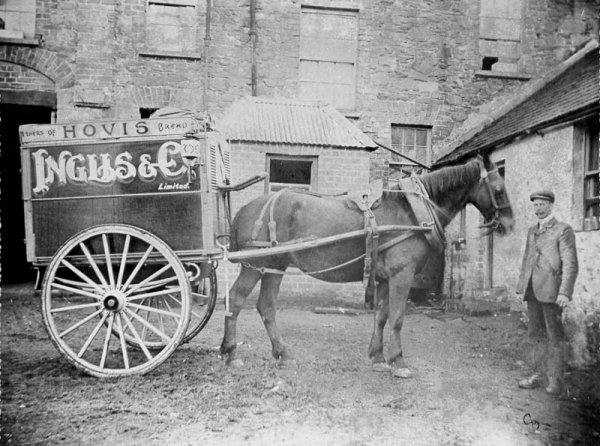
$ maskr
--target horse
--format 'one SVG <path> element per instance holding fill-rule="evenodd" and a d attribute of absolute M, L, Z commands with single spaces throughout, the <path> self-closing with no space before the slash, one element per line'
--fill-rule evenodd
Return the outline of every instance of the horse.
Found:
<path fill-rule="evenodd" d="M 220 349 L 227 365 L 242 368 L 244 364 L 237 351 L 236 330 L 237 319 L 247 297 L 260 279 L 261 284 L 257 307 L 271 342 L 273 358 L 283 361 L 291 358 L 290 349 L 283 341 L 276 322 L 276 302 L 285 269 L 292 265 L 313 277 L 330 282 L 348 282 L 364 280 L 365 271 L 365 236 L 339 240 L 309 249 L 258 256 L 242 261 L 239 274 L 230 290 L 228 314 L 225 318 L 224 334 Z M 329 238 L 356 231 L 365 231 L 365 213 L 347 199 L 285 190 L 257 198 L 243 206 L 236 214 L 231 225 L 230 246 L 232 253 L 258 246 L 282 246 L 308 240 Z M 378 233 L 381 249 L 372 267 L 372 274 L 375 280 L 377 301 L 374 313 L 374 327 L 368 351 L 374 370 L 389 370 L 394 376 L 406 378 L 413 374 L 403 358 L 401 335 L 407 300 L 414 275 L 421 269 L 433 248 L 424 231 L 412 231 L 399 237 L 394 231 Z M 463 164 L 447 167 L 417 176 L 425 189 L 422 198 L 429 206 L 443 236 L 443 228 L 469 203 L 473 204 L 484 217 L 484 226 L 501 235 L 511 232 L 514 226 L 512 211 L 503 180 L 494 164 L 486 157 L 478 156 Z M 405 192 L 395 186 L 383 191 L 379 201 L 368 210 L 378 225 L 403 225 L 415 227 L 419 224 Z M 383 330 L 388 320 L 391 328 L 391 343 L 386 361 L 383 352 Z"/>

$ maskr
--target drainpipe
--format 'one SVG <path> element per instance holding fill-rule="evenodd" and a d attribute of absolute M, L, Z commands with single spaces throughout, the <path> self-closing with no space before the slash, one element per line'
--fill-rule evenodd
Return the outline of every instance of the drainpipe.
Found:
<path fill-rule="evenodd" d="M 257 81 L 256 58 L 256 47 L 257 43 L 256 22 L 255 14 L 256 6 L 256 0 L 250 0 L 250 25 L 249 34 L 251 42 L 251 83 L 250 81 L 251 88 L 251 92 L 252 96 L 257 96 Z"/>
<path fill-rule="evenodd" d="M 204 48 L 204 71 L 203 94 L 203 105 L 205 117 L 208 121 L 208 87 L 209 75 L 208 71 L 209 65 L 209 57 L 210 39 L 211 41 L 210 32 L 211 17 L 212 7 L 212 0 L 206 0 L 206 14 L 205 25 Z"/>

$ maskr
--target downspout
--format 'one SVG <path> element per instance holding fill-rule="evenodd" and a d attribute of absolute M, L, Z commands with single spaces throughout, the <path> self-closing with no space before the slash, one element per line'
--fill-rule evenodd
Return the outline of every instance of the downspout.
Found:
<path fill-rule="evenodd" d="M 206 0 L 206 13 L 205 26 L 204 49 L 204 71 L 203 94 L 203 105 L 205 117 L 208 123 L 208 97 L 209 65 L 209 59 L 210 39 L 211 41 L 210 32 L 211 17 L 212 7 L 212 0 Z"/>
<path fill-rule="evenodd" d="M 251 92 L 252 96 L 257 96 L 257 80 L 256 57 L 257 36 L 256 29 L 256 19 L 255 15 L 256 5 L 256 0 L 250 0 L 250 26 L 249 33 L 251 44 L 251 83 L 250 81 L 251 88 Z"/>

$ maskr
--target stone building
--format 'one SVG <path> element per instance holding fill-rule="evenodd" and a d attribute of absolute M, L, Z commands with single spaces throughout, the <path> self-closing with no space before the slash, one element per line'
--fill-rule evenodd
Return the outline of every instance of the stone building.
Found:
<path fill-rule="evenodd" d="M 448 230 L 451 261 L 448 266 L 448 292 L 467 301 L 487 294 L 493 300 L 499 297 L 507 299 L 513 308 L 521 308 L 515 294 L 528 228 L 536 222 L 528 195 L 535 190 L 548 189 L 555 191 L 556 199 L 553 213 L 559 220 L 569 223 L 575 231 L 580 267 L 572 302 L 565 313 L 569 334 L 574 346 L 575 359 L 581 362 L 600 359 L 600 347 L 597 343 L 597 335 L 588 331 L 600 321 L 599 277 L 600 227 L 599 127 L 600 123 L 600 72 L 599 43 L 592 40 L 575 54 L 554 68 L 544 77 L 531 83 L 505 104 L 495 109 L 488 119 L 472 129 L 447 148 L 448 152 L 434 163 L 434 168 L 463 161 L 477 153 L 488 153 L 504 176 L 516 221 L 515 232 L 507 237 L 482 237 L 478 226 L 483 222 L 478 212 L 472 208 Z"/>
<path fill-rule="evenodd" d="M 227 0 L 218 2 L 197 0 L 5 0 L 0 2 L 0 85 L 2 121 L 2 178 L 6 184 L 19 184 L 16 127 L 22 123 L 144 118 L 162 106 L 208 111 L 217 120 L 234 101 L 247 95 L 328 101 L 374 140 L 426 164 L 437 158 L 435 147 L 461 125 L 478 106 L 515 90 L 529 79 L 557 64 L 588 36 L 598 34 L 598 1 L 518 0 L 495 1 L 491 0 Z M 15 243 L 3 247 L 14 254 L 10 263 L 24 271 L 20 242 L 23 223 L 12 212 L 10 221 L 3 218 L 2 238 Z M 401 159 L 382 148 L 371 154 L 371 179 L 389 176 L 391 166 L 402 167 Z M 4 189 L 3 215 L 19 207 L 19 192 Z"/>

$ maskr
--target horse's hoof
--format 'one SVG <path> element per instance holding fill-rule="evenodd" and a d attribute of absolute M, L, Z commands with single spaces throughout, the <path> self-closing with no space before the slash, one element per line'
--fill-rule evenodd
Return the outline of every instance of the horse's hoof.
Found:
<path fill-rule="evenodd" d="M 235 359 L 228 362 L 227 365 L 233 368 L 237 368 L 235 369 L 242 368 L 244 365 L 243 360 L 241 359 Z"/>
<path fill-rule="evenodd" d="M 391 366 L 385 362 L 381 362 L 377 363 L 374 363 L 372 367 L 374 372 L 388 372 L 391 370 Z"/>
<path fill-rule="evenodd" d="M 412 371 L 408 368 L 398 368 L 393 372 L 393 376 L 396 377 L 405 379 L 412 378 L 414 375 Z"/>

